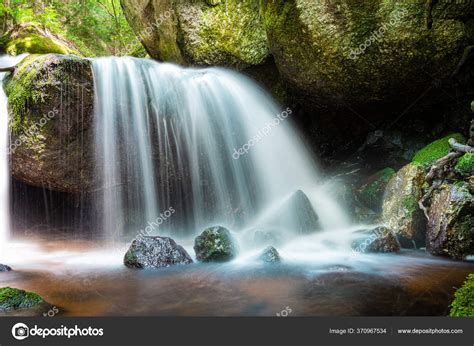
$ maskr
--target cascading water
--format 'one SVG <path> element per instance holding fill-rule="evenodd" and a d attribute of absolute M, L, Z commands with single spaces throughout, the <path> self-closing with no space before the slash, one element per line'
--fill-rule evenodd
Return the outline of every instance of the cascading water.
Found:
<path fill-rule="evenodd" d="M 97 158 L 97 168 L 104 184 L 101 199 L 105 230 L 110 236 L 120 236 L 122 231 L 136 231 L 149 225 L 164 211 L 172 208 L 175 213 L 160 226 L 159 234 L 168 233 L 177 236 L 195 235 L 208 226 L 219 224 L 235 231 L 263 228 L 285 228 L 280 230 L 290 235 L 298 229 L 299 208 L 306 198 L 319 216 L 320 226 L 324 229 L 338 229 L 346 227 L 348 223 L 344 213 L 323 189 L 313 160 L 291 125 L 291 109 L 283 113 L 268 94 L 247 78 L 235 72 L 218 68 L 192 69 L 135 58 L 100 58 L 93 60 L 96 102 L 95 106 Z M 303 200 L 289 206 L 295 198 Z"/>
<path fill-rule="evenodd" d="M 11 178 L 9 166 L 9 132 L 8 109 L 8 100 L 3 88 L 3 82 L 4 78 L 7 73 L 0 73 L 0 247 L 4 247 L 9 237 L 10 231 L 10 182 Z M 0 56 L 0 67 L 9 67 L 15 65 L 25 57 L 25 55 L 15 57 L 9 56 Z"/>

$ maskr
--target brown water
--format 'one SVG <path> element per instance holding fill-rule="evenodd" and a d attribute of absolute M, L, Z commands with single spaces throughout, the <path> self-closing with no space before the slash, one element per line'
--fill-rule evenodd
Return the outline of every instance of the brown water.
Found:
<path fill-rule="evenodd" d="M 38 293 L 64 316 L 97 316 L 114 315 L 125 316 L 148 315 L 185 316 L 274 316 L 288 308 L 293 316 L 420 315 L 446 315 L 456 287 L 460 287 L 468 274 L 474 272 L 474 262 L 457 262 L 430 256 L 421 251 L 407 251 L 400 254 L 362 256 L 358 263 L 345 262 L 320 265 L 316 263 L 265 265 L 256 263 L 198 264 L 153 270 L 133 270 L 125 268 L 121 263 L 123 251 L 99 247 L 90 241 L 37 241 L 34 247 L 30 244 L 17 244 L 10 249 L 17 256 L 9 263 L 15 271 L 0 274 L 0 285 L 21 288 Z M 49 312 L 49 307 L 42 306 L 34 311 L 15 312 L 6 314 L 39 315 Z"/>

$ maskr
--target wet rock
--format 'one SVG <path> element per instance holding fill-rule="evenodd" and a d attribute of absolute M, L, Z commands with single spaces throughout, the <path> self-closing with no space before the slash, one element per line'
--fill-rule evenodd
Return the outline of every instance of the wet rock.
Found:
<path fill-rule="evenodd" d="M 2 264 L 0 264 L 0 272 L 5 272 L 10 271 L 13 269 L 10 266 Z"/>
<path fill-rule="evenodd" d="M 452 185 L 445 184 L 434 192 L 429 210 L 429 219 L 427 227 L 427 233 L 426 246 L 429 252 L 435 255 L 447 256 L 456 259 L 462 259 L 467 256 L 474 254 L 474 198 L 465 182 Z"/>
<path fill-rule="evenodd" d="M 47 55 L 31 55 L 24 59 L 17 67 L 14 74 L 7 78 L 4 85 L 8 98 L 11 134 L 11 166 L 13 177 L 17 180 L 32 186 L 63 192 L 78 193 L 93 189 L 96 178 L 93 171 L 94 156 L 92 122 L 94 98 L 93 93 L 93 80 L 90 60 L 69 56 L 49 54 Z"/>
<path fill-rule="evenodd" d="M 204 230 L 195 240 L 194 248 L 197 260 L 204 262 L 219 262 L 228 261 L 235 257 L 237 252 L 237 246 L 229 230 L 220 226 L 216 226 Z"/>
<path fill-rule="evenodd" d="M 260 256 L 259 259 L 267 263 L 277 263 L 281 261 L 281 260 L 280 256 L 278 252 L 274 247 L 270 246 L 271 247 L 267 247 Z"/>
<path fill-rule="evenodd" d="M 139 237 L 133 241 L 124 258 L 124 263 L 127 267 L 140 269 L 145 268 L 152 268 L 169 267 L 174 265 L 194 263 L 193 261 L 187 252 L 171 238 L 155 236 L 142 236 L 144 237 Z"/>
<path fill-rule="evenodd" d="M 42 297 L 34 293 L 25 291 L 17 288 L 3 287 L 5 288 L 0 288 L 0 312 L 5 312 L 13 310 L 30 309 L 42 304 L 46 304 Z"/>
<path fill-rule="evenodd" d="M 391 168 L 386 168 L 380 171 L 379 171 L 367 178 L 363 184 L 358 190 L 358 199 L 368 207 L 373 210 L 377 212 L 382 212 L 383 197 L 386 187 L 390 179 L 396 172 Z"/>
<path fill-rule="evenodd" d="M 423 186 L 425 182 L 425 171 L 421 166 L 414 164 L 409 164 L 404 167 L 392 177 L 386 187 L 383 203 L 382 221 L 389 229 L 395 233 L 404 246 L 408 246 L 410 242 L 414 241 L 417 246 L 424 246 L 426 220 L 423 212 L 418 205 L 418 201 L 423 197 Z"/>
<path fill-rule="evenodd" d="M 400 244 L 392 231 L 385 227 L 378 227 L 371 230 L 363 230 L 355 232 L 353 235 L 355 238 L 351 244 L 352 249 L 357 252 L 362 253 L 382 253 L 395 252 L 400 251 Z"/>

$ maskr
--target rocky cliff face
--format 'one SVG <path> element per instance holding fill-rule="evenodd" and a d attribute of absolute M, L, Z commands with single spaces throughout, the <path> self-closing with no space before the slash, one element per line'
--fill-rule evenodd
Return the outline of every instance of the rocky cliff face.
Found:
<path fill-rule="evenodd" d="M 93 185 L 92 152 L 93 141 L 91 127 L 93 108 L 93 80 L 90 61 L 70 56 L 49 54 L 47 55 L 30 55 L 19 64 L 13 74 L 7 78 L 4 86 L 9 99 L 10 125 L 12 132 L 10 151 L 13 177 L 32 186 L 42 187 L 64 192 L 77 192 L 86 191 Z"/>

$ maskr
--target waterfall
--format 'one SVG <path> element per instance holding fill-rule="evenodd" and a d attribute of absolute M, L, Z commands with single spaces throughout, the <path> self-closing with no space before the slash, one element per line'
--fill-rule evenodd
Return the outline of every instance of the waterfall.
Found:
<path fill-rule="evenodd" d="M 0 248 L 3 248 L 8 240 L 10 232 L 10 184 L 11 178 L 9 166 L 9 130 L 8 103 L 7 97 L 3 89 L 3 82 L 4 78 L 7 73 L 0 73 L 0 146 Z M 7 56 L 0 56 L 0 67 L 7 67 L 15 65 L 25 57 L 25 55 L 15 57 Z"/>
<path fill-rule="evenodd" d="M 287 233 L 295 232 L 301 214 L 299 209 L 306 199 L 319 217 L 320 226 L 325 229 L 346 227 L 348 221 L 344 213 L 323 188 L 315 162 L 292 124 L 292 110 L 280 108 L 265 91 L 248 78 L 236 72 L 219 68 L 193 69 L 136 58 L 99 58 L 93 60 L 95 91 L 95 134 L 97 150 L 97 172 L 102 178 L 103 187 L 99 199 L 103 216 L 103 227 L 108 237 L 120 237 L 128 232 L 135 232 L 148 226 L 160 224 L 159 231 L 154 227 L 148 228 L 161 234 L 168 233 L 178 237 L 196 235 L 209 225 L 221 225 L 235 231 L 265 227 L 280 228 Z M 166 221 L 162 214 L 168 210 Z"/>

